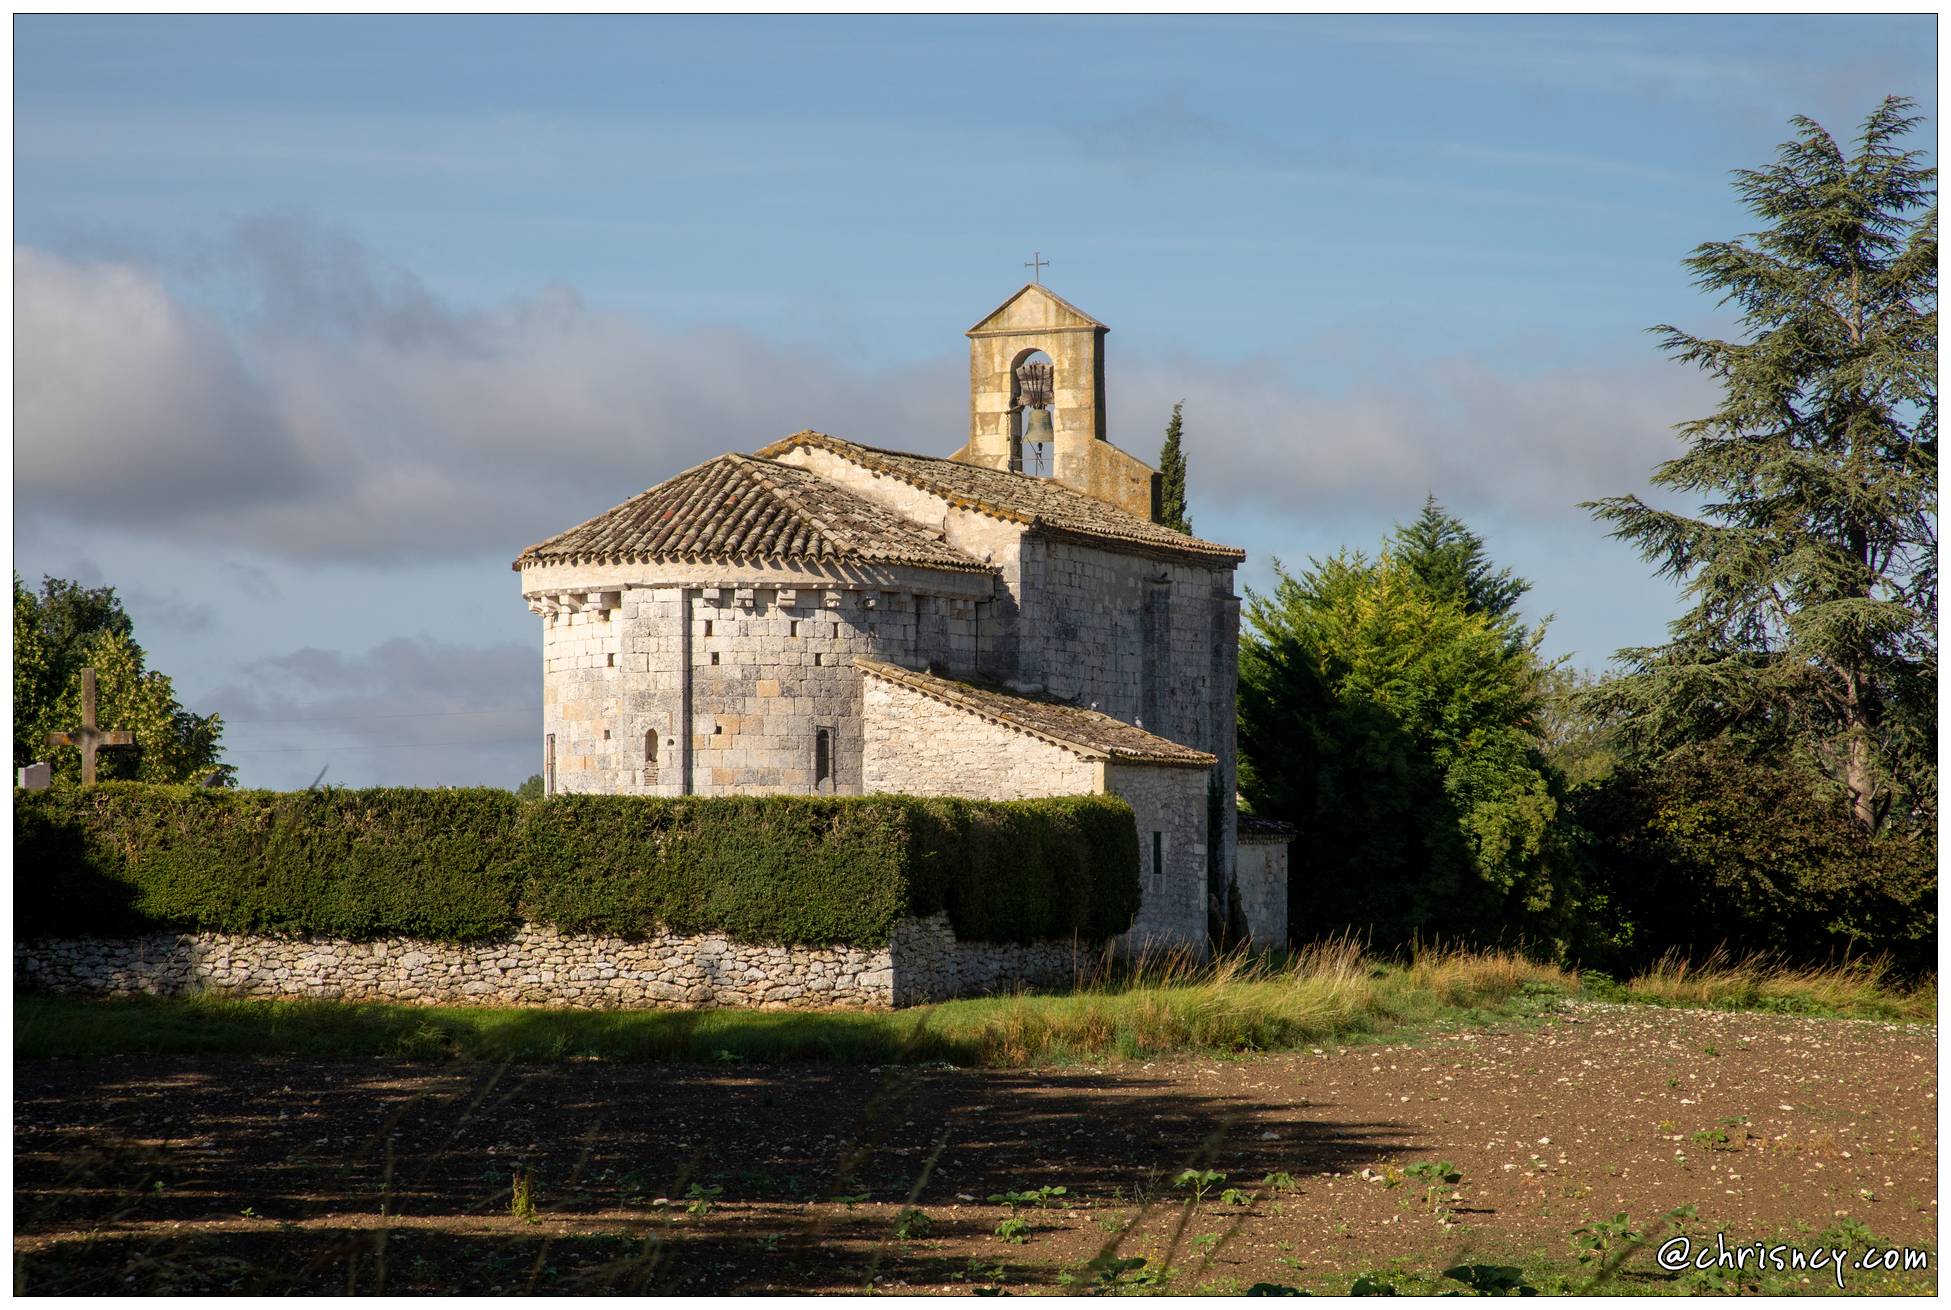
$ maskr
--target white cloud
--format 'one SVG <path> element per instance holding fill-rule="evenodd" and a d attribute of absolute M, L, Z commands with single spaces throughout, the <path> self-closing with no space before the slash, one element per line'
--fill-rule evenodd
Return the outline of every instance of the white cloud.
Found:
<path fill-rule="evenodd" d="M 1292 510 L 1369 508 L 1384 516 L 1411 513 L 1427 491 L 1452 504 L 1474 504 L 1521 517 L 1553 517 L 1582 499 L 1640 488 L 1655 464 L 1680 452 L 1670 427 L 1712 405 L 1712 388 L 1648 350 L 1624 366 L 1566 363 L 1522 373 L 1480 355 L 1425 361 L 1383 353 L 1349 369 L 1347 385 L 1332 394 L 1295 386 L 1274 362 L 1186 369 L 1148 362 L 1127 374 L 1123 396 L 1115 398 L 1121 443 L 1147 459 L 1157 453 L 1135 431 L 1160 430 L 1173 401 L 1184 398 L 1190 474 L 1197 497 L 1207 503 L 1282 506 Z"/>
<path fill-rule="evenodd" d="M 222 513 L 244 493 L 255 501 L 295 499 L 311 491 L 311 472 L 296 460 L 272 402 L 245 367 L 219 323 L 186 310 L 153 274 L 129 265 L 74 262 L 17 247 L 15 287 L 16 494 L 31 508 L 47 508 L 80 518 L 143 522 Z"/>
<path fill-rule="evenodd" d="M 46 519 L 140 527 L 178 543 L 235 547 L 307 561 L 434 559 L 518 551 L 690 465 L 729 449 L 751 450 L 803 426 L 924 453 L 951 453 L 965 431 L 965 372 L 955 352 L 897 373 L 874 373 L 837 354 L 778 346 L 746 331 L 671 332 L 589 304 L 573 290 L 555 287 L 481 310 L 452 309 L 408 271 L 386 264 L 345 236 L 296 219 L 252 221 L 188 267 L 189 281 L 230 314 L 201 311 L 154 268 L 17 250 L 18 507 L 29 524 Z M 1150 460 L 1171 401 L 1185 396 L 1195 495 L 1202 501 L 1294 510 L 1365 505 L 1395 516 L 1425 493 L 1520 514 L 1558 512 L 1577 499 L 1639 487 L 1652 464 L 1674 452 L 1669 425 L 1701 411 L 1707 390 L 1638 341 L 1626 365 L 1559 362 L 1518 372 L 1487 352 L 1429 361 L 1326 341 L 1307 364 L 1341 369 L 1346 382 L 1331 391 L 1299 384 L 1283 361 L 1111 360 L 1112 439 Z"/>
<path fill-rule="evenodd" d="M 246 661 L 229 680 L 198 699 L 198 709 L 224 715 L 224 756 L 241 767 L 246 784 L 300 786 L 327 767 L 326 781 L 375 785 L 411 780 L 432 783 L 514 786 L 539 759 L 541 709 L 536 650 L 526 643 L 478 645 L 397 636 L 359 653 L 308 647 Z"/>
<path fill-rule="evenodd" d="M 923 445 L 956 435 L 962 423 L 960 386 L 953 363 L 877 375 L 810 352 L 779 349 L 741 331 L 676 335 L 594 307 L 562 287 L 480 311 L 450 310 L 415 279 L 340 236 L 299 221 L 253 222 L 192 268 L 224 299 L 246 306 L 227 321 L 197 311 L 154 270 L 122 262 L 73 260 L 17 248 L 18 509 L 85 522 L 143 520 L 176 540 L 234 544 L 289 557 L 358 560 L 518 550 L 726 448 L 750 450 L 807 425 L 845 428 L 864 439 Z"/>

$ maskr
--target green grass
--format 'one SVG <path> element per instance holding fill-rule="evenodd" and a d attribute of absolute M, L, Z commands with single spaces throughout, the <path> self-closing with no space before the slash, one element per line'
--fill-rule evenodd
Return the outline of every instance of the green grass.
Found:
<path fill-rule="evenodd" d="M 1400 1032 L 1444 1020 L 1476 1022 L 1536 1013 L 1573 990 L 1566 974 L 1504 954 L 1426 954 L 1408 965 L 1369 962 L 1347 943 L 1305 950 L 1277 967 L 1230 959 L 1200 968 L 1169 960 L 1117 978 L 1102 978 L 1072 993 L 966 999 L 890 1012 L 750 1010 L 591 1011 L 534 1008 L 434 1007 L 198 997 L 97 1000 L 22 995 L 15 1002 L 15 1058 L 194 1052 L 524 1061 L 592 1059 L 679 1062 L 951 1063 L 964 1066 L 1015 1067 L 1198 1052 L 1265 1051 Z"/>
<path fill-rule="evenodd" d="M 942 1062 L 971 1067 L 1020 1067 L 1200 1053 L 1247 1053 L 1410 1034 L 1434 1025 L 1533 1018 L 1562 999 L 1575 996 L 1667 1006 L 1754 1010 L 1915 1022 L 1935 1022 L 1935 981 L 1898 989 L 1875 962 L 1805 970 L 1719 960 L 1699 969 L 1666 963 L 1621 985 L 1599 975 L 1580 976 L 1506 952 L 1423 951 L 1406 962 L 1376 961 L 1343 940 L 1310 947 L 1274 964 L 1232 956 L 1203 966 L 1172 958 L 1093 978 L 1068 994 L 1022 994 L 954 1001 L 891 1012 L 751 1010 L 593 1011 L 531 1008 L 439 1007 L 202 997 L 95 1000 L 28 995 L 15 998 L 15 1058 L 197 1052 L 466 1060 L 884 1064 Z"/>

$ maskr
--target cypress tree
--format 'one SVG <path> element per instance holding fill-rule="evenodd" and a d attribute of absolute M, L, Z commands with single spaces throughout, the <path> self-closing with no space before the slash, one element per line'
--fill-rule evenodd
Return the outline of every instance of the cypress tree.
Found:
<path fill-rule="evenodd" d="M 1181 446 L 1183 400 L 1173 406 L 1159 460 L 1161 483 L 1160 524 L 1189 535 L 1193 530 L 1186 506 L 1187 464 Z"/>

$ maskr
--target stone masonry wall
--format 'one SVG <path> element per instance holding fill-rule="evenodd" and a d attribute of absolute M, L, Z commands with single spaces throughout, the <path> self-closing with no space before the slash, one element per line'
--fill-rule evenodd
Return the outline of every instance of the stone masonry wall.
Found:
<path fill-rule="evenodd" d="M 195 933 L 161 933 L 132 938 L 74 939 L 15 943 L 15 986 L 22 990 L 91 995 L 188 995 L 208 992 L 259 998 L 307 998 L 411 1004 L 508 1005 L 593 1009 L 675 1008 L 705 1006 L 760 1008 L 882 1008 L 1032 985 L 1062 984 L 1073 978 L 1074 962 L 1095 959 L 1092 946 L 1065 942 L 1013 945 L 959 942 L 943 914 L 898 924 L 890 948 L 776 946 L 737 944 L 716 933 L 690 937 L 664 933 L 641 941 L 560 932 L 527 925 L 506 942 L 455 944 L 396 938 L 367 942 Z"/>
<path fill-rule="evenodd" d="M 910 688 L 868 674 L 861 685 L 866 737 L 863 754 L 863 780 L 866 791 L 1003 800 L 1096 793 L 1100 788 L 1099 766 L 1072 751 L 957 708 Z"/>
<path fill-rule="evenodd" d="M 1231 569 L 1153 560 L 1070 543 L 1026 539 L 1023 546 L 1021 609 L 1021 681 L 1218 757 L 1216 785 L 1222 798 L 1221 881 L 1233 877 L 1233 824 L 1239 603 L 1233 595 Z"/>
<path fill-rule="evenodd" d="M 1288 929 L 1288 844 L 1283 840 L 1241 840 L 1238 849 L 1238 884 L 1252 942 L 1259 949 L 1280 948 L 1286 944 Z"/>
<path fill-rule="evenodd" d="M 860 793 L 861 739 L 857 654 L 913 665 L 973 666 L 976 635 L 975 602 L 967 597 L 837 586 L 811 588 L 641 586 L 619 589 L 615 609 L 557 613 L 544 626 L 544 733 L 554 738 L 556 791 L 615 794 Z M 818 747 L 822 729 L 828 736 L 824 758 Z"/>
<path fill-rule="evenodd" d="M 1107 771 L 1108 790 L 1124 798 L 1134 809 L 1139 840 L 1142 895 L 1139 913 L 1124 941 L 1131 951 L 1185 948 L 1204 953 L 1207 936 L 1207 768 L 1112 764 Z M 1154 833 L 1161 861 L 1154 862 Z"/>
<path fill-rule="evenodd" d="M 1207 921 L 1207 769 L 1135 764 L 1106 764 L 936 700 L 916 690 L 868 675 L 862 683 L 866 736 L 864 774 L 867 790 L 1002 800 L 1111 792 L 1133 805 L 1139 842 L 1142 898 L 1138 917 L 1120 943 L 1122 949 L 1205 948 Z M 1153 832 L 1159 833 L 1159 865 L 1153 865 Z"/>
<path fill-rule="evenodd" d="M 1015 944 L 962 942 L 956 939 L 944 913 L 925 918 L 905 920 L 896 927 L 892 943 L 892 1004 L 897 1007 L 956 997 L 1007 992 L 1022 987 L 1061 987 L 1070 985 L 1082 974 L 1087 975 L 1102 952 L 1099 943 L 1062 941 Z"/>
<path fill-rule="evenodd" d="M 965 657 L 958 651 L 946 664 L 950 677 L 975 672 L 1006 680 L 1018 678 L 1019 667 L 1021 576 L 1023 527 L 959 505 L 893 477 L 863 467 L 825 450 L 802 447 L 787 452 L 781 460 L 807 469 L 914 522 L 940 526 L 947 541 L 961 551 L 996 568 L 999 586 L 992 597 L 975 604 L 975 649 Z M 891 662 L 904 662 L 890 654 Z"/>

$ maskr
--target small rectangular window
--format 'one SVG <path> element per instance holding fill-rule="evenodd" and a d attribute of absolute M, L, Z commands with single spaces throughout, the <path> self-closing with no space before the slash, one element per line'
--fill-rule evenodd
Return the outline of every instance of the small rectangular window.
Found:
<path fill-rule="evenodd" d="M 555 733 L 545 734 L 545 795 L 554 796 L 556 789 L 555 742 Z"/>
<path fill-rule="evenodd" d="M 1155 830 L 1152 834 L 1152 873 L 1155 881 L 1162 884 L 1163 878 L 1162 847 L 1162 833 Z"/>
<path fill-rule="evenodd" d="M 814 770 L 815 776 L 815 790 L 823 792 L 831 790 L 832 777 L 831 736 L 828 728 L 816 729 Z"/>
<path fill-rule="evenodd" d="M 705 620 L 703 624 L 703 634 L 706 638 L 712 636 L 714 631 L 714 622 L 711 620 Z"/>
<path fill-rule="evenodd" d="M 792 619 L 789 623 L 789 636 L 796 637 L 799 635 L 799 621 Z"/>
<path fill-rule="evenodd" d="M 720 657 L 719 653 L 714 651 L 709 654 L 709 664 L 713 666 L 719 665 L 720 661 Z"/>

